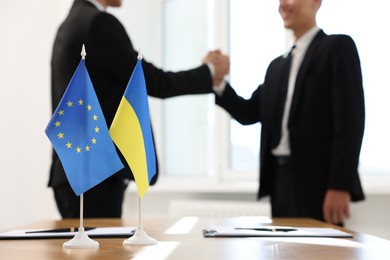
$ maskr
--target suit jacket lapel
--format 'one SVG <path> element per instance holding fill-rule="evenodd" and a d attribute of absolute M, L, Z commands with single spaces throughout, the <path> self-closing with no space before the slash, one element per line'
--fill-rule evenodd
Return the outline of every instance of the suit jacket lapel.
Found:
<path fill-rule="evenodd" d="M 291 122 L 297 109 L 299 102 L 300 97 L 302 93 L 304 87 L 303 83 L 303 79 L 305 79 L 309 65 L 315 52 L 322 41 L 322 40 L 326 35 L 321 29 L 314 38 L 312 42 L 310 44 L 308 48 L 297 75 L 293 97 L 291 106 L 290 111 L 289 122 Z"/>

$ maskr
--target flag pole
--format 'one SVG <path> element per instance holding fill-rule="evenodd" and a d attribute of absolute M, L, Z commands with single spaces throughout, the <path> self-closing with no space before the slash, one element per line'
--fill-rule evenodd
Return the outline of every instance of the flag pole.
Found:
<path fill-rule="evenodd" d="M 84 195 L 83 192 L 80 196 L 80 228 L 83 228 L 83 211 L 84 205 L 83 207 L 84 202 L 83 204 L 84 200 Z"/>
<path fill-rule="evenodd" d="M 149 118 L 147 118 L 143 115 L 142 119 L 136 127 L 136 131 L 142 136 L 147 138 L 147 147 L 144 140 L 139 138 L 133 138 L 137 135 L 129 134 L 123 135 L 124 131 L 128 130 L 128 126 L 134 125 L 130 120 L 133 116 L 126 116 L 127 112 L 124 111 L 121 105 L 122 103 L 126 105 L 134 106 L 131 102 L 132 98 L 139 99 L 142 101 L 135 106 L 135 117 L 139 119 L 136 111 L 143 110 L 144 112 L 148 111 L 146 84 L 142 67 L 142 56 L 139 51 L 135 66 L 124 94 L 124 97 L 119 105 L 118 110 L 115 116 L 112 124 L 110 128 L 110 133 L 114 143 L 118 146 L 133 172 L 134 178 L 137 185 L 139 200 L 138 226 L 133 236 L 123 241 L 123 246 L 132 245 L 153 245 L 157 244 L 157 240 L 148 236 L 142 226 L 141 209 L 142 199 L 145 192 L 145 185 L 138 186 L 137 177 L 141 177 L 139 181 L 145 180 L 149 183 L 148 158 L 150 147 L 153 147 L 153 154 L 154 152 L 154 147 L 152 142 L 150 142 L 151 134 Z M 134 159 L 138 161 L 138 155 L 145 156 L 146 160 L 133 165 Z M 151 171 L 155 171 L 155 163 L 151 163 Z M 128 149 L 129 145 L 135 149 Z M 145 153 L 141 155 L 143 149 Z M 154 155 L 152 160 L 155 160 Z M 150 133 L 147 132 L 149 128 Z M 129 87 L 133 85 L 130 89 Z"/>
<path fill-rule="evenodd" d="M 141 199 L 138 195 L 139 210 L 139 225 L 137 226 L 141 226 Z"/>
<path fill-rule="evenodd" d="M 80 226 L 78 230 L 78 233 L 72 239 L 68 241 L 63 244 L 63 248 L 99 248 L 99 243 L 96 241 L 90 238 L 89 237 L 85 232 L 85 230 L 83 224 L 83 219 L 84 211 L 83 213 L 84 203 L 84 193 L 80 193 Z M 83 60 L 85 60 L 86 53 L 84 44 L 83 43 L 82 48 L 81 55 Z"/>
<path fill-rule="evenodd" d="M 85 232 L 85 230 L 83 226 L 83 206 L 84 196 L 83 192 L 80 196 L 80 226 L 78 230 L 78 233 L 72 239 L 68 241 L 63 244 L 63 248 L 99 248 L 99 243 L 96 241 L 91 239 Z"/>
<path fill-rule="evenodd" d="M 126 246 L 142 246 L 155 245 L 157 244 L 157 240 L 147 235 L 141 223 L 141 198 L 139 195 L 139 224 L 133 236 L 123 241 L 123 245 Z"/>

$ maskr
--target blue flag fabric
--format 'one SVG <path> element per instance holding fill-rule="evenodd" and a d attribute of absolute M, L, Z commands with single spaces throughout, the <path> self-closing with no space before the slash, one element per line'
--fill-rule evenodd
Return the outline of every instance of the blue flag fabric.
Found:
<path fill-rule="evenodd" d="M 62 98 L 45 131 L 61 161 L 65 171 L 66 175 L 71 186 L 77 196 L 85 192 L 106 179 L 124 167 L 116 151 L 115 147 L 109 134 L 107 125 L 95 92 L 92 83 L 85 65 L 85 60 L 81 60 Z"/>

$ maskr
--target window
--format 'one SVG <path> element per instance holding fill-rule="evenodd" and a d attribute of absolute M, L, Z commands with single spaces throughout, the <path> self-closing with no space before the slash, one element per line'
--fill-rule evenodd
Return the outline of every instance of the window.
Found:
<path fill-rule="evenodd" d="M 269 64 L 274 58 L 283 53 L 286 48 L 286 34 L 281 20 L 277 13 L 278 5 L 279 1 L 264 1 L 248 0 L 244 1 L 230 0 L 230 35 L 229 39 L 230 43 L 231 71 L 230 75 L 231 83 L 238 93 L 245 98 L 249 98 L 254 90 L 263 82 L 266 70 Z M 244 170 L 257 171 L 259 167 L 260 124 L 248 126 L 242 126 L 234 120 L 230 120 L 230 145 L 229 168 L 233 171 L 240 171 Z"/>
<path fill-rule="evenodd" d="M 215 161 L 213 154 L 213 128 L 214 96 L 210 95 L 185 96 L 172 98 L 164 101 L 163 106 L 163 167 L 165 176 L 172 177 L 185 177 L 190 178 L 207 177 L 213 174 L 213 165 Z M 163 2 L 163 42 L 164 68 L 167 70 L 176 71 L 191 68 L 201 63 L 201 60 L 208 51 L 208 7 L 207 0 L 171 0 Z"/>

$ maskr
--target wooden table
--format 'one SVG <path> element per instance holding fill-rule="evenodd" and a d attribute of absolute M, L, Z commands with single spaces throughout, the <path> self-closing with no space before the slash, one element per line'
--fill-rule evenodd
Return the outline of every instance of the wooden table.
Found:
<path fill-rule="evenodd" d="M 258 220 L 253 218 L 209 219 L 199 219 L 192 216 L 180 219 L 145 219 L 141 222 L 148 235 L 158 240 L 158 244 L 153 246 L 122 246 L 123 238 L 94 239 L 100 243 L 100 249 L 63 249 L 62 244 L 70 239 L 3 240 L 0 241 L 0 259 L 37 259 L 41 260 L 50 259 L 103 259 L 107 260 L 124 259 L 152 260 L 157 259 L 203 260 L 208 259 L 216 260 L 220 259 L 229 260 L 241 259 L 245 260 L 256 259 L 364 259 L 390 259 L 390 241 L 368 235 L 341 229 L 353 234 L 354 238 L 203 238 L 202 233 L 203 228 L 214 225 L 234 225 L 245 222 Z M 106 227 L 119 226 L 137 226 L 138 219 L 84 219 L 84 226 Z M 303 227 L 335 227 L 328 224 L 310 219 L 272 219 L 272 225 L 277 225 Z M 66 228 L 79 225 L 79 219 L 70 219 L 57 221 L 43 221 L 17 228 L 29 229 L 34 228 L 38 229 L 45 228 Z"/>

